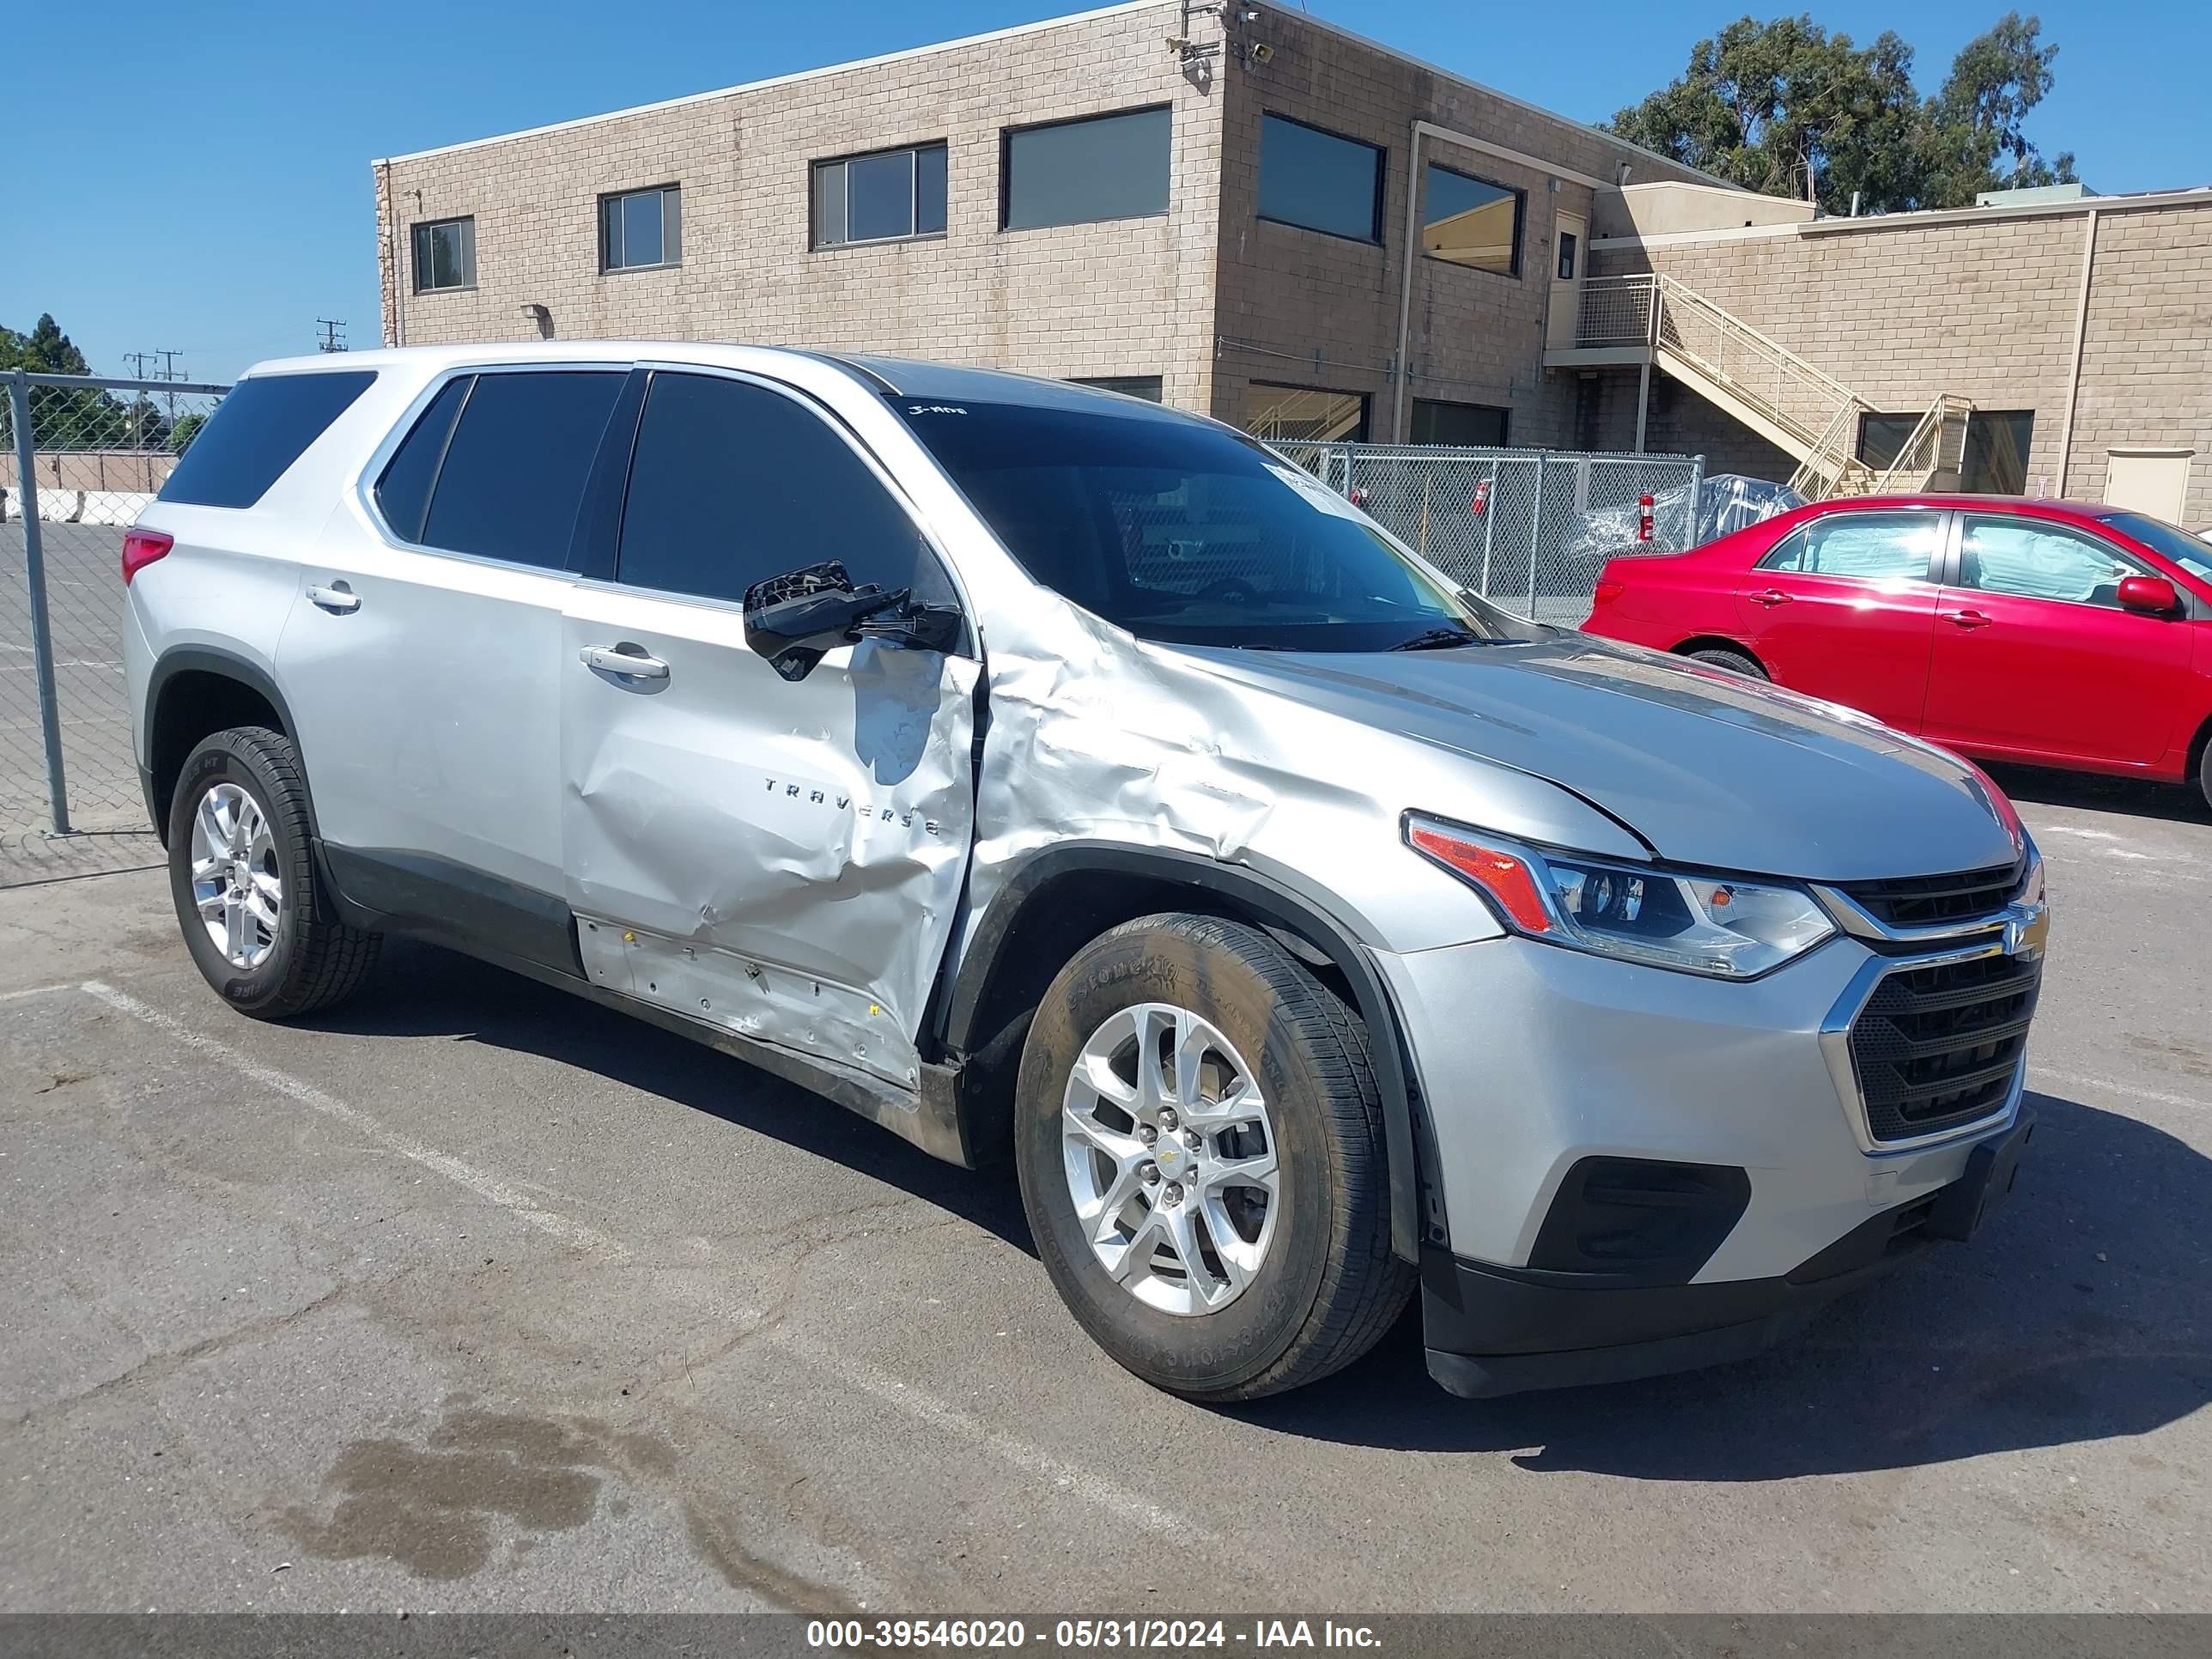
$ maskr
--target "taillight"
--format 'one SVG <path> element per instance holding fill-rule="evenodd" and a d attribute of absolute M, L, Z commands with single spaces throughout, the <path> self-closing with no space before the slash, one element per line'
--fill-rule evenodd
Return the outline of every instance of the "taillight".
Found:
<path fill-rule="evenodd" d="M 1594 594 L 1595 603 L 1601 605 L 1609 603 L 1617 599 L 1625 592 L 1626 583 L 1617 579 L 1601 578 L 1595 585 Z"/>
<path fill-rule="evenodd" d="M 126 532 L 123 543 L 121 558 L 121 577 L 127 586 L 139 571 L 168 554 L 173 546 L 173 538 L 162 532 L 134 528 Z"/>

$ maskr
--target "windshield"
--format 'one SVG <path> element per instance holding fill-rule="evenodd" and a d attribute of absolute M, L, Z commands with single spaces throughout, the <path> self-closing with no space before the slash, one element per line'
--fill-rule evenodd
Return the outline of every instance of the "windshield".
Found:
<path fill-rule="evenodd" d="M 1365 518 L 1304 472 L 1237 435 L 1189 422 L 1021 404 L 932 402 L 904 398 L 895 402 L 910 426 L 1030 575 L 1080 606 L 1144 639 L 1171 644 L 1325 652 L 1434 648 L 1546 637 L 1550 633 L 1462 593 L 1404 553 Z"/>
<path fill-rule="evenodd" d="M 2212 544 L 2177 526 L 2139 514 L 2124 512 L 2104 515 L 2100 521 L 2118 532 L 2130 537 L 2175 563 L 2200 580 L 2212 581 Z"/>

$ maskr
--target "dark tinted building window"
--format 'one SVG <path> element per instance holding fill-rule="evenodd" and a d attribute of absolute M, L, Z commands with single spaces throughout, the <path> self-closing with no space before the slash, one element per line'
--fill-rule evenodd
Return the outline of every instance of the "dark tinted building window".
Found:
<path fill-rule="evenodd" d="M 1510 412 L 1505 408 L 1416 398 L 1412 410 L 1411 442 L 1456 447 L 1498 447 L 1506 446 Z"/>
<path fill-rule="evenodd" d="M 681 264 L 680 188 L 671 185 L 606 196 L 600 200 L 602 270 L 659 267 Z"/>
<path fill-rule="evenodd" d="M 474 227 L 472 216 L 416 224 L 412 233 L 415 290 L 418 293 L 474 288 L 477 281 Z"/>
<path fill-rule="evenodd" d="M 946 227 L 947 149 L 941 143 L 813 164 L 813 246 L 817 247 L 943 234 Z"/>
<path fill-rule="evenodd" d="M 1517 275 L 1524 198 L 1522 192 L 1431 163 L 1425 167 L 1422 233 L 1423 251 L 1431 257 L 1501 274 Z M 1572 278 L 1571 252 L 1563 249 L 1562 277 Z"/>
<path fill-rule="evenodd" d="M 1369 436 L 1369 404 L 1366 394 L 1317 388 L 1298 387 L 1253 380 L 1246 387 L 1243 410 L 1237 423 L 1248 432 L 1267 441 L 1365 442 Z"/>
<path fill-rule="evenodd" d="M 2033 422 L 2033 410 L 1975 410 L 1968 416 L 1960 487 L 1966 493 L 2014 495 L 2024 493 Z M 1921 413 L 1868 414 L 1862 417 L 1858 458 L 1879 471 L 1893 465 L 1924 417 Z"/>
<path fill-rule="evenodd" d="M 949 604 L 953 595 L 909 517 L 846 442 L 818 416 L 788 397 L 744 381 L 664 372 L 653 379 L 641 422 L 626 498 L 616 576 L 626 585 L 700 598 L 740 601 L 755 582 L 828 560 L 841 561 L 855 583 L 916 588 L 917 599 Z"/>
<path fill-rule="evenodd" d="M 391 531 L 403 541 L 420 544 L 430 495 L 455 422 L 473 380 L 465 374 L 445 384 L 395 452 L 375 487 L 377 503 Z"/>
<path fill-rule="evenodd" d="M 366 371 L 274 375 L 248 378 L 226 396 L 158 493 L 162 501 L 228 507 L 251 507 L 282 475 L 374 380 L 374 373 Z"/>
<path fill-rule="evenodd" d="M 1107 376 L 1081 377 L 1071 377 L 1071 383 L 1139 398 L 1155 403 L 1164 402 L 1164 383 L 1161 376 Z"/>
<path fill-rule="evenodd" d="M 609 415 L 625 377 L 611 371 L 495 372 L 480 375 L 466 399 L 436 478 L 422 542 L 435 548 L 555 569 L 564 568 L 580 496 Z"/>
<path fill-rule="evenodd" d="M 1170 111 L 1162 107 L 1012 131 L 1004 134 L 1002 161 L 1002 228 L 1011 230 L 1164 214 L 1169 206 Z"/>
<path fill-rule="evenodd" d="M 1371 243 L 1381 241 L 1382 149 L 1269 113 L 1262 120 L 1258 207 L 1258 216 Z"/>

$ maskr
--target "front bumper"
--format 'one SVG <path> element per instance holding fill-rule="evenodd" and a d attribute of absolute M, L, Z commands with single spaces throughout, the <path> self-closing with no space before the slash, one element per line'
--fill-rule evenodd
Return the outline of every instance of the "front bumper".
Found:
<path fill-rule="evenodd" d="M 1886 958 L 1844 935 L 1760 981 L 1736 983 L 1667 972 L 1516 939 L 1378 958 L 1401 1015 L 1434 1152 L 1431 1177 L 1443 1216 L 1425 1245 L 1423 1275 L 1431 1370 L 1455 1392 L 1487 1394 L 1652 1374 L 1755 1352 L 1803 1323 L 1818 1307 L 1943 1236 L 1928 1218 L 1956 1215 L 1966 1187 L 1987 1187 L 1986 1164 L 2005 1147 L 2005 1183 L 2027 1132 L 2020 1105 L 2024 1063 L 1997 1113 L 1948 1134 L 1896 1146 L 1873 1143 L 1848 1061 L 1838 1070 L 1834 1032 Z M 1560 1271 L 1604 1265 L 1559 1250 L 1559 1216 L 1573 1211 L 1576 1228 L 1653 1170 L 1682 1175 L 1687 1195 L 1631 1192 L 1632 1206 L 1674 1202 L 1682 1212 L 1642 1259 L 1638 1242 L 1607 1272 Z M 1615 1188 L 1577 1211 L 1598 1169 Z"/>
<path fill-rule="evenodd" d="M 1793 1334 L 1828 1303 L 1893 1270 L 1942 1240 L 1965 1240 L 2013 1189 L 2021 1155 L 2035 1132 L 2033 1114 L 2021 1109 L 2010 1129 L 1972 1148 L 1960 1178 L 1923 1198 L 1877 1213 L 1788 1273 L 1765 1279 L 1627 1285 L 1602 1275 L 1498 1267 L 1465 1261 L 1437 1249 L 1423 1253 L 1422 1297 L 1428 1366 L 1432 1376 L 1451 1393 L 1470 1398 L 1623 1381 L 1746 1358 Z"/>

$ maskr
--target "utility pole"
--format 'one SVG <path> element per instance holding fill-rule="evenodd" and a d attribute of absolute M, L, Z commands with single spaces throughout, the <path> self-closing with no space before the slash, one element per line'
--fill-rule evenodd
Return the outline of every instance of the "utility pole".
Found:
<path fill-rule="evenodd" d="M 349 349 L 338 331 L 347 325 L 343 319 L 331 319 L 317 318 L 317 323 L 324 331 L 324 337 L 319 343 L 319 349 L 325 353 L 343 352 Z"/>
<path fill-rule="evenodd" d="M 157 354 L 165 360 L 164 369 L 156 378 L 173 382 L 188 379 L 187 374 L 174 368 L 174 360 L 181 352 L 178 349 L 172 349 L 161 351 Z M 173 392 L 167 393 L 167 416 L 169 426 L 173 430 L 175 420 L 175 395 Z"/>
<path fill-rule="evenodd" d="M 144 392 L 134 393 L 131 405 L 133 450 L 143 450 L 144 447 L 143 430 L 143 410 L 145 406 Z M 157 378 L 148 366 L 159 356 L 159 352 L 124 353 L 122 360 L 133 365 L 134 378 L 143 380 Z"/>

